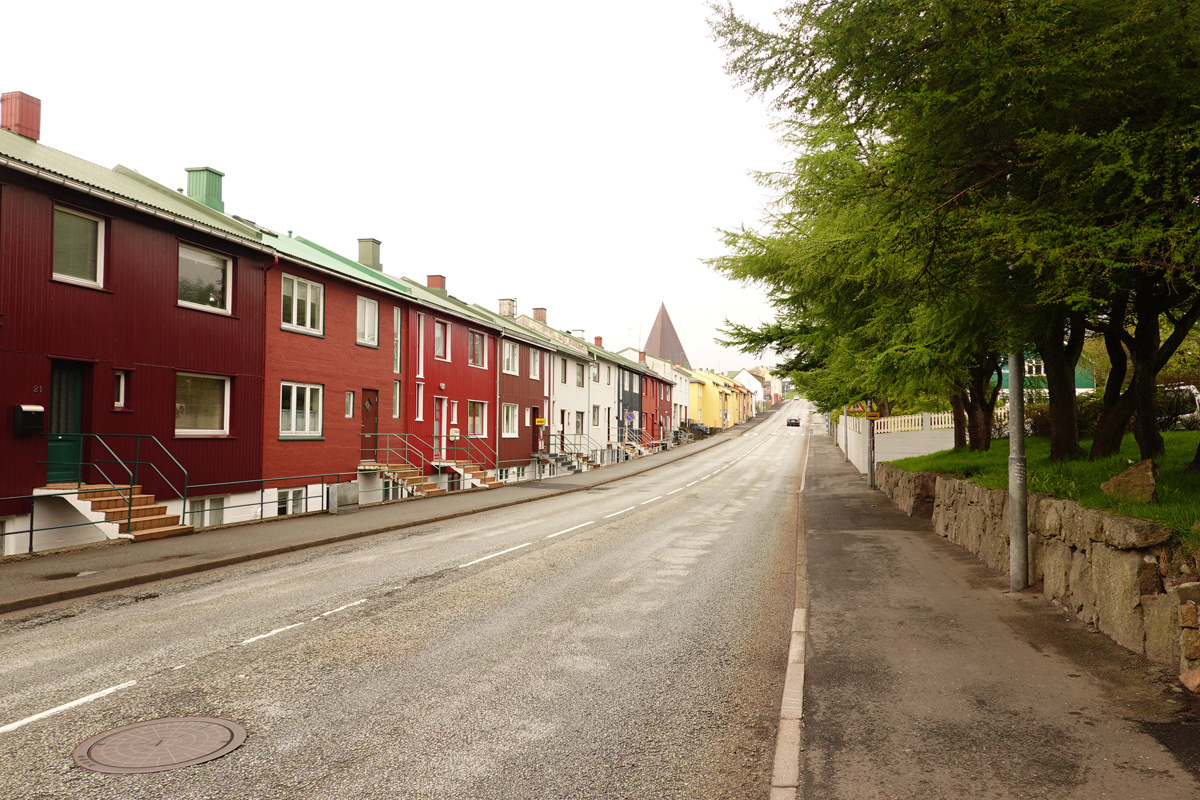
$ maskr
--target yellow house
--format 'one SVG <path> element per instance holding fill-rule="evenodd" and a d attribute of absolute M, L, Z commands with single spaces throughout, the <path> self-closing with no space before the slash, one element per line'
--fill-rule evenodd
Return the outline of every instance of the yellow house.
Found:
<path fill-rule="evenodd" d="M 690 369 L 691 375 L 689 405 L 689 419 L 716 429 L 725 429 L 744 420 L 741 409 L 742 404 L 732 382 L 720 375 L 706 370 Z"/>

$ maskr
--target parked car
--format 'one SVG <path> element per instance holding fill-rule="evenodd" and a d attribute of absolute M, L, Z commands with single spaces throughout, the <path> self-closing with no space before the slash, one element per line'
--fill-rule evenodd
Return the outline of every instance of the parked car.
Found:
<path fill-rule="evenodd" d="M 786 424 L 788 426 L 800 426 L 800 422 L 799 418 L 793 417 L 789 417 Z"/>
<path fill-rule="evenodd" d="M 702 438 L 710 434 L 711 430 L 708 425 L 693 422 L 689 422 L 685 427 L 697 438 Z"/>

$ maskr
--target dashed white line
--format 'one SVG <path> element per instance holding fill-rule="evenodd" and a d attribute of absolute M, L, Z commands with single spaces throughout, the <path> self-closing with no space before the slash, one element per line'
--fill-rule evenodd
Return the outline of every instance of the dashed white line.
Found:
<path fill-rule="evenodd" d="M 313 618 L 312 621 L 316 621 L 322 618 L 362 604 L 366 602 L 366 599 L 360 599 L 360 600 L 344 605 L 340 607 L 323 613 Z"/>
<path fill-rule="evenodd" d="M 137 680 L 132 680 L 100 691 L 4 726 L 0 727 L 0 733 L 6 733 L 28 724 L 48 717 L 69 709 L 95 700 L 136 684 Z"/>
<path fill-rule="evenodd" d="M 659 496 L 652 498 L 645 501 L 641 503 L 641 505 L 645 505 L 655 501 L 659 499 L 662 499 L 663 496 Z"/>
<path fill-rule="evenodd" d="M 241 645 L 246 645 L 251 643 L 277 634 L 303 625 L 305 622 L 300 622 L 273 630 L 267 633 L 252 637 L 242 642 Z"/>
<path fill-rule="evenodd" d="M 685 488 L 690 487 L 697 484 L 700 481 L 699 480 L 686 484 Z"/>
<path fill-rule="evenodd" d="M 467 567 L 514 551 L 530 545 L 531 543 L 523 543 L 523 544 L 495 553 L 489 555 L 461 565 L 459 568 Z"/>
<path fill-rule="evenodd" d="M 629 507 L 622 510 L 605 516 L 604 518 L 610 518 L 625 513 L 634 509 L 636 507 Z"/>
<path fill-rule="evenodd" d="M 680 487 L 666 494 L 671 495 L 681 491 L 685 487 Z"/>
<path fill-rule="evenodd" d="M 595 523 L 594 521 L 590 521 L 549 535 L 545 537 L 547 539 L 556 537 L 560 535 L 574 531 Z"/>

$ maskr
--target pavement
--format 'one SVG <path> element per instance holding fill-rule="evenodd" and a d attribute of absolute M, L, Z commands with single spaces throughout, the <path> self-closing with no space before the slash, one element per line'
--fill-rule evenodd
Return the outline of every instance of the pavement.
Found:
<path fill-rule="evenodd" d="M 93 545 L 0 558 L 0 614 L 125 588 L 286 553 L 417 526 L 591 488 L 626 478 L 726 444 L 770 417 L 763 413 L 742 425 L 704 439 L 641 458 L 552 479 L 508 484 L 499 488 L 461 491 L 434 498 L 412 499 L 365 507 L 348 515 L 313 512 L 227 526 L 197 529 L 193 534 L 134 543 L 122 538 Z"/>
<path fill-rule="evenodd" d="M 772 799 L 1028 798 L 1151 800 L 1200 797 L 1200 724 L 1176 679 L 1041 599 L 1037 589 L 1009 593 L 1007 576 L 991 573 L 969 553 L 932 532 L 931 520 L 907 518 L 881 492 L 871 489 L 828 437 L 815 432 L 810 438 L 802 500 L 804 536 L 798 560 L 807 585 L 797 595 L 799 635 L 803 636 L 802 749 L 794 780 L 773 781 Z"/>

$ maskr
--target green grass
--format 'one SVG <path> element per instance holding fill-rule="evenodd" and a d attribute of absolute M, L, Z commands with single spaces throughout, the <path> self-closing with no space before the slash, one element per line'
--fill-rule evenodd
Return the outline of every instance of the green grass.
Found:
<path fill-rule="evenodd" d="M 1085 506 L 1154 521 L 1170 527 L 1181 542 L 1200 550 L 1200 532 L 1191 527 L 1200 519 L 1200 473 L 1184 474 L 1183 470 L 1195 456 L 1200 436 L 1198 431 L 1172 431 L 1163 433 L 1167 453 L 1155 459 L 1159 467 L 1157 503 L 1117 501 L 1104 495 L 1100 488 L 1102 483 L 1139 461 L 1138 448 L 1131 434 L 1126 436 L 1120 454 L 1094 462 L 1088 461 L 1086 454 L 1091 444 L 1090 440 L 1081 441 L 1083 452 L 1079 457 L 1055 464 L 1049 461 L 1049 439 L 1044 437 L 1026 437 L 1028 491 L 1050 493 L 1061 498 L 1074 500 Z M 962 475 L 983 486 L 1008 490 L 1008 439 L 996 439 L 987 453 L 954 450 L 894 461 L 894 465 L 908 471 L 935 472 Z"/>

